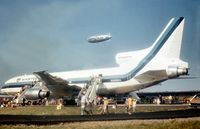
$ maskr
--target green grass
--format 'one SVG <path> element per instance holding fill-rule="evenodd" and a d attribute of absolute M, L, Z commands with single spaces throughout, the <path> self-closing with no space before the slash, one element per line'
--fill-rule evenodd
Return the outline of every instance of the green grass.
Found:
<path fill-rule="evenodd" d="M 56 106 L 27 106 L 23 107 L 9 108 L 1 108 L 0 110 L 0 114 L 5 114 L 22 115 L 76 115 L 80 114 L 80 110 L 79 107 L 73 106 L 75 107 L 62 107 L 62 109 L 60 110 L 56 110 Z"/>
<path fill-rule="evenodd" d="M 56 106 L 25 106 L 25 107 L 7 108 L 0 108 L 0 114 L 5 114 L 22 115 L 79 115 L 80 113 L 80 107 L 74 106 L 63 106 L 61 110 L 56 110 Z M 149 112 L 158 111 L 175 110 L 180 110 L 180 108 L 172 109 L 165 108 L 145 107 L 137 107 L 136 110 L 136 112 Z M 119 107 L 115 110 L 110 107 L 109 110 L 110 113 L 124 113 L 126 112 L 125 108 L 121 106 L 122 107 Z M 94 107 L 93 109 L 93 113 L 95 114 L 99 114 L 101 112 L 97 110 L 99 109 Z"/>

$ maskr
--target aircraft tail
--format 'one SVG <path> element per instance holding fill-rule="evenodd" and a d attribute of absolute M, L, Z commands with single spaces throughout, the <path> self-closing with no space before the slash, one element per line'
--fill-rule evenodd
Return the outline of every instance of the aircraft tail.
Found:
<path fill-rule="evenodd" d="M 178 77 L 176 76 L 183 75 L 187 75 L 188 73 L 188 63 L 181 60 L 180 58 L 181 46 L 183 33 L 184 23 L 184 19 L 183 17 L 179 17 L 177 18 L 172 18 L 164 29 L 158 37 L 154 43 L 150 48 L 150 52 L 148 54 L 145 58 L 147 60 L 152 60 L 149 66 L 152 68 L 157 69 L 161 68 L 159 69 L 167 68 L 167 73 L 169 78 Z"/>
<path fill-rule="evenodd" d="M 181 46 L 183 33 L 184 23 L 184 17 L 180 17 L 176 18 L 172 18 L 164 29 L 155 41 L 153 45 L 152 46 L 151 45 L 152 49 L 157 49 L 159 50 L 157 54 L 158 55 L 163 57 L 174 58 L 179 58 L 180 56 Z"/>
<path fill-rule="evenodd" d="M 188 63 L 180 60 L 180 56 L 182 39 L 183 33 L 184 23 L 184 19 L 183 17 L 179 17 L 177 18 L 172 18 L 164 29 L 155 41 L 152 46 L 149 47 L 149 48 L 138 51 L 131 52 L 119 53 L 116 56 L 116 62 L 120 65 L 125 64 L 126 62 L 131 64 L 132 66 L 131 62 L 133 62 L 134 68 L 130 73 L 130 77 L 144 72 L 149 69 L 154 70 L 170 69 L 171 72 L 171 66 L 174 71 L 175 68 L 175 72 L 179 72 L 178 74 L 180 75 L 187 73 Z M 179 70 L 180 71 L 185 71 L 180 74 Z M 184 70 L 181 69 L 183 68 Z"/>

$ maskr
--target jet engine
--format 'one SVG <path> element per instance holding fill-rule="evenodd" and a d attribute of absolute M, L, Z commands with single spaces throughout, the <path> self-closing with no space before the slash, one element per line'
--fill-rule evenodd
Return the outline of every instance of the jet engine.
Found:
<path fill-rule="evenodd" d="M 43 99 L 50 96 L 50 91 L 44 91 L 41 89 L 28 89 L 25 93 L 24 95 L 26 99 L 34 100 L 39 99 Z"/>
<path fill-rule="evenodd" d="M 171 66 L 173 67 L 168 67 L 167 73 L 169 78 L 172 78 L 177 77 L 181 75 L 188 75 L 188 68 L 180 67 L 175 67 Z"/>

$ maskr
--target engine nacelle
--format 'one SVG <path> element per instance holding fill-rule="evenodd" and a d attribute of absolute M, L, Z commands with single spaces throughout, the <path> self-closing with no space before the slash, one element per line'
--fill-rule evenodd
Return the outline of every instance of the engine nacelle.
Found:
<path fill-rule="evenodd" d="M 171 66 L 169 67 L 168 68 L 167 73 L 169 78 L 172 78 L 177 77 L 181 75 L 188 75 L 188 68 L 181 67 L 177 67 Z"/>
<path fill-rule="evenodd" d="M 42 91 L 42 89 L 28 89 L 25 93 L 24 95 L 26 99 L 34 100 L 39 99 L 43 99 L 50 96 L 50 92 L 48 91 Z"/>

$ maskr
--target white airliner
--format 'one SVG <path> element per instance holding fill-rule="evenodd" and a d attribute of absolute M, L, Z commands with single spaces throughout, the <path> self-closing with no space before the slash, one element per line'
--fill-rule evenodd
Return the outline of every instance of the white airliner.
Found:
<path fill-rule="evenodd" d="M 11 87 L 16 85 L 20 86 L 25 84 L 29 85 L 36 81 L 42 81 L 53 94 L 57 96 L 68 96 L 72 95 L 74 91 L 79 90 L 89 81 L 91 76 L 93 76 L 101 74 L 103 83 L 96 91 L 97 94 L 114 94 L 134 92 L 135 91 L 152 86 L 172 78 L 176 78 L 183 75 L 188 75 L 188 63 L 183 61 L 179 58 L 180 56 L 182 37 L 184 25 L 184 21 L 185 21 L 183 17 L 179 17 L 177 18 L 172 18 L 158 37 L 155 41 L 151 46 L 147 48 L 142 50 L 134 51 L 119 53 L 116 56 L 116 61 L 119 66 L 118 67 L 99 69 L 86 70 L 76 71 L 62 72 L 48 73 L 45 71 L 35 72 L 31 75 L 27 75 L 19 76 L 12 78 L 5 82 L 5 85 Z M 31 92 L 35 95 L 40 95 L 41 89 L 39 91 L 38 89 Z M 3 86 L 2 90 L 5 88 Z"/>

